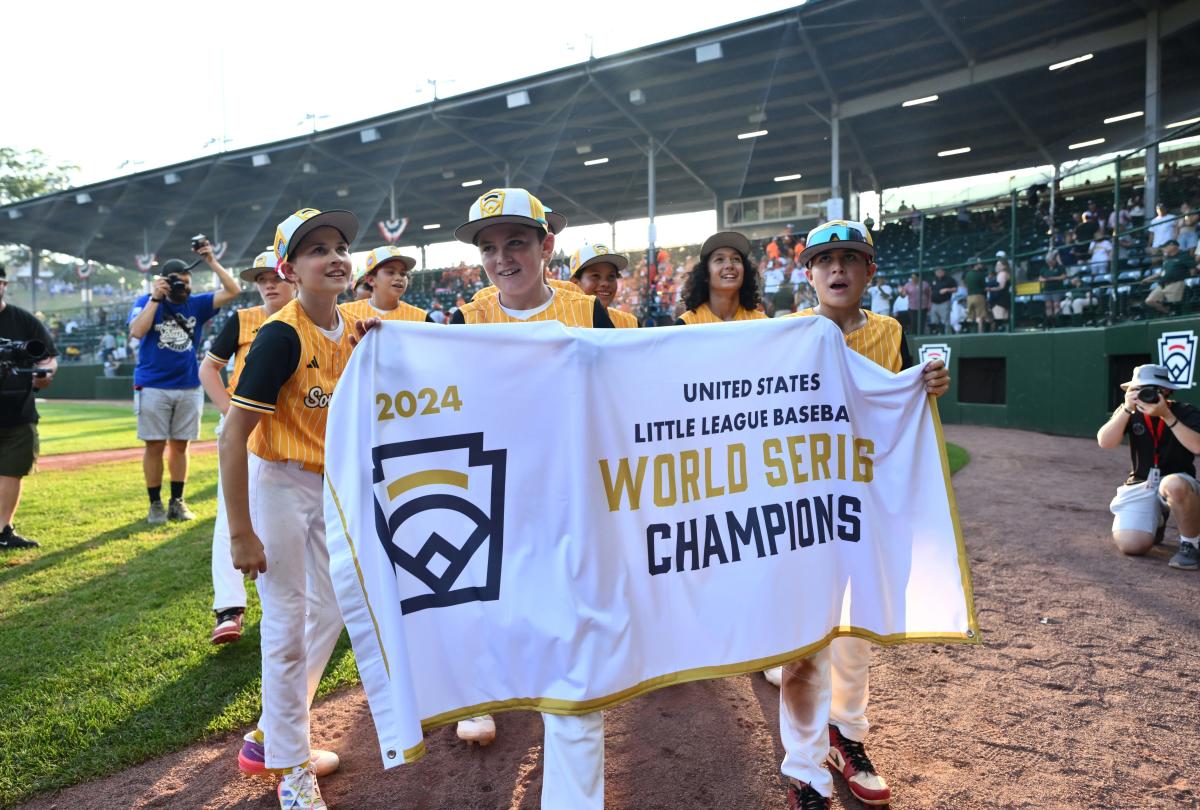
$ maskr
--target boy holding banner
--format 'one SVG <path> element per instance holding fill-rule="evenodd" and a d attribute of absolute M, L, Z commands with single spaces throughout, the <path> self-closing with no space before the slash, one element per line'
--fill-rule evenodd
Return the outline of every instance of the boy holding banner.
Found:
<path fill-rule="evenodd" d="M 839 637 L 817 653 L 781 668 L 780 731 L 786 755 L 781 769 L 788 780 L 788 808 L 814 810 L 830 807 L 833 770 L 845 777 L 850 791 L 866 805 L 886 805 L 892 793 L 867 756 L 862 741 L 870 727 L 865 714 L 869 693 L 870 642 L 856 637 Z M 868 229 L 859 222 L 833 219 L 811 230 L 798 260 L 806 267 L 806 276 L 816 292 L 819 305 L 787 317 L 824 316 L 839 326 L 850 349 L 895 373 L 912 364 L 900 322 L 859 308 L 864 292 L 876 271 L 874 242 Z M 947 392 L 950 375 L 940 359 L 927 362 L 923 377 L 927 395 L 937 397 Z M 820 767 L 827 759 L 829 770 Z"/>
<path fill-rule="evenodd" d="M 613 328 L 607 309 L 596 298 L 546 283 L 544 268 L 554 251 L 554 235 L 566 221 L 555 227 L 542 203 L 525 189 L 509 188 L 489 190 L 470 207 L 469 221 L 455 230 L 457 240 L 478 246 L 485 271 L 497 294 L 477 298 L 459 309 L 451 318 L 451 324 L 514 323 L 557 320 L 567 326 Z M 604 799 L 604 741 L 602 712 L 578 716 L 543 715 L 545 730 L 543 753 L 544 762 L 541 806 L 548 810 L 602 808 Z M 457 731 L 459 738 L 487 745 L 495 736 L 495 723 L 489 715 L 460 722 Z"/>
<path fill-rule="evenodd" d="M 282 773 L 277 793 L 283 810 L 325 810 L 316 776 L 337 769 L 337 754 L 310 750 L 309 705 L 343 626 L 330 577 L 323 507 L 324 438 L 329 401 L 352 349 L 351 331 L 337 304 L 352 274 L 349 246 L 358 232 L 357 218 L 349 211 L 319 211 L 311 208 L 298 211 L 278 225 L 274 246 L 280 274 L 295 285 L 297 297 L 264 323 L 251 345 L 222 430 L 219 457 L 235 567 L 257 582 L 261 602 L 262 712 L 257 729 L 247 736 L 238 760 L 242 770 Z"/>
<path fill-rule="evenodd" d="M 613 302 L 619 286 L 621 272 L 628 268 L 628 260 L 624 255 L 611 253 L 606 246 L 586 243 L 573 254 L 570 263 L 571 280 L 585 295 L 594 295 L 608 310 L 610 317 L 617 328 L 638 328 L 638 322 L 635 316 L 613 307 Z"/>

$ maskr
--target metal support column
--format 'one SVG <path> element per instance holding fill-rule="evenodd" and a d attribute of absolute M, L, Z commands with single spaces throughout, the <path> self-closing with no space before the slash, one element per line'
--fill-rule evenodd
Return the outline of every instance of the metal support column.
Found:
<path fill-rule="evenodd" d="M 1144 114 L 1145 128 L 1145 141 L 1150 144 L 1145 151 L 1145 191 L 1143 204 L 1147 221 L 1155 216 L 1155 207 L 1158 201 L 1158 148 L 1155 142 L 1159 139 L 1160 127 L 1160 83 L 1159 12 L 1152 6 L 1146 17 L 1146 60 Z"/>
<path fill-rule="evenodd" d="M 1009 328 L 1010 333 L 1015 332 L 1015 321 L 1016 299 L 1015 294 L 1017 265 L 1016 256 L 1018 243 L 1017 222 L 1017 215 L 1018 193 L 1014 188 L 1010 193 L 1010 244 L 1009 253 L 1010 279 L 1009 284 L 1014 293 L 1010 293 Z"/>
<path fill-rule="evenodd" d="M 1111 235 L 1112 246 L 1110 270 L 1113 276 L 1113 281 L 1115 285 L 1119 269 L 1119 244 L 1121 197 L 1121 175 L 1122 157 L 1118 156 L 1115 161 L 1113 209 L 1114 213 L 1114 220 L 1113 231 Z"/>
<path fill-rule="evenodd" d="M 421 270 L 423 271 L 428 269 L 426 259 L 426 248 L 425 244 L 420 246 L 421 260 Z"/>
<path fill-rule="evenodd" d="M 917 271 L 918 278 L 917 287 L 917 335 L 923 334 L 924 311 L 924 239 L 923 214 L 918 222 L 919 228 L 918 260 Z M 911 311 L 912 302 L 908 303 Z"/>
<path fill-rule="evenodd" d="M 844 205 L 841 194 L 840 175 L 840 125 L 837 108 L 835 104 L 830 120 L 831 132 L 831 184 L 830 199 L 826 214 L 828 219 L 841 219 L 844 215 Z"/>
<path fill-rule="evenodd" d="M 656 259 L 656 231 L 655 218 L 656 196 L 656 142 L 651 136 L 648 140 L 647 159 L 648 157 L 647 190 L 648 209 L 647 286 L 642 315 L 642 320 L 656 311 L 657 307 L 656 295 L 657 270 Z"/>
<path fill-rule="evenodd" d="M 37 282 L 39 273 L 40 255 L 40 249 L 33 245 L 30 245 L 30 300 L 31 302 L 30 311 L 36 313 L 37 311 Z"/>

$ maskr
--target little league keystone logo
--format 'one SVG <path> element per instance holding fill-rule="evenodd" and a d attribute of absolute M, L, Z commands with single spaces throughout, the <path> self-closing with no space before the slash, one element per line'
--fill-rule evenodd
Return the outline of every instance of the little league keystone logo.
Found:
<path fill-rule="evenodd" d="M 1189 388 L 1193 385 L 1196 338 L 1194 331 L 1163 333 L 1158 342 L 1159 364 L 1167 368 L 1170 379 L 1175 384 Z"/>
<path fill-rule="evenodd" d="M 495 601 L 500 594 L 503 541 L 506 450 L 483 450 L 482 432 L 387 444 L 372 448 L 376 533 L 400 580 L 402 614 L 474 601 Z"/>

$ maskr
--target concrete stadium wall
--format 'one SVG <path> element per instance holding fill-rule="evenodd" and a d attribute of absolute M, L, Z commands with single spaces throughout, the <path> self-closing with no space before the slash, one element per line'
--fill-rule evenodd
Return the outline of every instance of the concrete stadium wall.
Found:
<path fill-rule="evenodd" d="M 924 343 L 945 343 L 951 347 L 951 388 L 938 404 L 943 422 L 1018 428 L 1062 435 L 1091 437 L 1121 399 L 1120 383 L 1127 381 L 1135 364 L 1158 361 L 1157 339 L 1163 332 L 1185 330 L 1200 332 L 1200 316 L 1119 324 L 1108 328 L 1086 328 L 1027 333 L 942 336 L 925 336 L 910 339 L 915 361 L 917 347 Z M 965 376 L 979 378 L 993 372 L 996 361 L 1003 361 L 1004 390 L 992 392 L 1001 402 L 993 404 L 971 401 L 971 392 L 960 398 L 960 386 Z M 1200 406 L 1200 386 L 1192 391 L 1176 393 L 1176 398 Z M 975 385 L 975 399 L 984 398 Z"/>

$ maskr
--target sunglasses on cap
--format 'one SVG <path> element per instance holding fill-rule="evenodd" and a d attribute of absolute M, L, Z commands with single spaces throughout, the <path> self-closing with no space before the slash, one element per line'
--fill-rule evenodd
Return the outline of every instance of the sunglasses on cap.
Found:
<path fill-rule="evenodd" d="M 841 241 L 862 243 L 873 248 L 873 244 L 869 236 L 862 230 L 852 225 L 843 223 L 844 224 L 830 224 L 815 230 L 810 235 L 806 246 Z"/>

